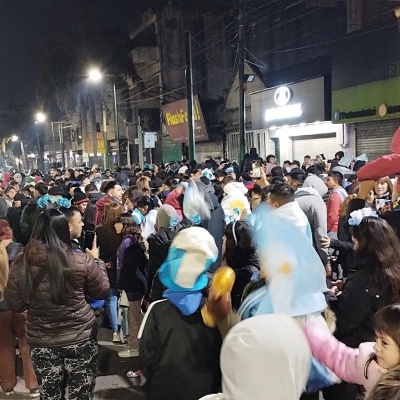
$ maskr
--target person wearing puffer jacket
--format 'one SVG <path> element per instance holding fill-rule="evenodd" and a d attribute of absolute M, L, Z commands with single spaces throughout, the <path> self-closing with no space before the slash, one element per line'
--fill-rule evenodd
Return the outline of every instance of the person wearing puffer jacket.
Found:
<path fill-rule="evenodd" d="M 95 314 L 88 302 L 86 296 L 99 300 L 108 297 L 109 283 L 104 262 L 98 260 L 98 249 L 96 245 L 85 253 L 72 250 L 68 221 L 64 214 L 57 208 L 43 210 L 39 215 L 32 233 L 31 238 L 22 255 L 17 257 L 10 270 L 6 296 L 6 300 L 10 309 L 15 312 L 27 311 L 27 322 L 26 331 L 28 343 L 31 347 L 31 358 L 40 386 L 40 397 L 45 400 L 63 398 L 67 386 L 69 400 L 92 400 L 97 366 L 98 347 L 96 338 L 97 326 Z"/>
<path fill-rule="evenodd" d="M 303 330 L 309 342 L 313 354 L 317 359 L 330 368 L 344 381 L 361 385 L 366 389 L 366 399 L 374 398 L 369 394 L 379 390 L 377 383 L 383 375 L 390 374 L 395 377 L 397 388 L 399 383 L 397 371 L 400 363 L 399 330 L 400 304 L 394 304 L 382 308 L 376 313 L 373 319 L 373 326 L 377 338 L 376 342 L 366 342 L 362 343 L 356 348 L 352 348 L 348 347 L 339 341 L 333 336 L 329 336 L 317 329 L 313 329 L 309 327 L 303 327 Z M 389 385 L 389 379 L 386 378 L 381 381 L 380 390 L 385 384 Z M 387 399 L 394 398 L 387 395 Z"/>

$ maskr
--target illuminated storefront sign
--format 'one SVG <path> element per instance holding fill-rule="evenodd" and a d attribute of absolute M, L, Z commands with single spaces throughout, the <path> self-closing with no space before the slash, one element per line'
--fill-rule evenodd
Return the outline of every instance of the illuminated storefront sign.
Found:
<path fill-rule="evenodd" d="M 292 91 L 289 87 L 285 86 L 281 86 L 275 90 L 274 97 L 274 101 L 277 107 L 268 108 L 265 112 L 265 121 L 269 122 L 276 121 L 291 119 L 301 117 L 303 113 L 302 107 L 301 103 L 289 104 L 292 99 L 293 95 Z"/>
<path fill-rule="evenodd" d="M 299 102 L 295 104 L 289 105 L 272 108 L 267 109 L 265 113 L 265 120 L 268 122 L 276 121 L 301 117 L 303 113 L 302 106 Z"/>
<path fill-rule="evenodd" d="M 290 125 L 297 125 L 301 123 L 313 123 L 316 121 L 323 121 L 330 120 L 330 107 L 326 107 L 326 101 L 330 100 L 329 92 L 325 97 L 325 78 L 323 76 L 281 86 L 250 93 L 251 101 L 252 125 L 252 129 L 260 129 Z"/>

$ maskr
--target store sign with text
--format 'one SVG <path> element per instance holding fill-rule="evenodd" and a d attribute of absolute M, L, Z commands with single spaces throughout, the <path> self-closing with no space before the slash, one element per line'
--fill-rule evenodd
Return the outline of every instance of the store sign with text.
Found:
<path fill-rule="evenodd" d="M 184 143 L 188 142 L 188 121 L 187 100 L 183 99 L 178 101 L 166 104 L 162 107 L 163 117 L 163 121 L 165 125 L 172 142 L 177 143 Z M 201 141 L 208 140 L 208 134 L 199 101 L 197 94 L 194 98 L 194 112 L 195 134 L 195 141 Z"/>
<path fill-rule="evenodd" d="M 324 77 L 321 77 L 292 84 L 281 86 L 250 94 L 251 98 L 252 122 L 253 129 L 261 129 L 275 126 L 290 125 L 294 125 L 303 122 L 308 123 L 325 120 L 325 108 Z"/>

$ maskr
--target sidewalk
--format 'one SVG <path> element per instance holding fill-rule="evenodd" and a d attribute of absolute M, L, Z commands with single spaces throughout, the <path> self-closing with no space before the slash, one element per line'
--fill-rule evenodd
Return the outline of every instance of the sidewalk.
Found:
<path fill-rule="evenodd" d="M 133 358 L 123 359 L 118 357 L 118 351 L 123 350 L 125 346 L 119 345 L 115 345 L 111 343 L 112 332 L 106 329 L 101 329 L 98 336 L 99 344 L 99 374 L 96 380 L 94 399 L 97 400 L 145 400 L 145 395 L 141 389 L 132 387 L 132 383 L 130 379 L 126 377 L 126 373 L 130 370 L 135 370 L 139 369 L 138 358 Z M 0 392 L 0 400 L 29 399 L 29 391 L 25 389 L 23 380 L 19 378 L 16 388 L 16 393 L 7 397 L 4 393 Z"/>

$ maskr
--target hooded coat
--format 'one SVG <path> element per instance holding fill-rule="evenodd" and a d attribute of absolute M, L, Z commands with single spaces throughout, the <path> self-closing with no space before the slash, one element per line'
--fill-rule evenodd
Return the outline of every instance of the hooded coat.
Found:
<path fill-rule="evenodd" d="M 304 335 L 300 328 L 291 317 L 284 315 L 261 315 L 241 322 L 233 327 L 225 338 L 221 351 L 222 393 L 203 397 L 202 400 L 298 400 L 305 388 L 311 365 L 311 351 Z"/>
<path fill-rule="evenodd" d="M 328 261 L 328 253 L 326 249 L 322 248 L 321 243 L 322 237 L 327 235 L 327 212 L 326 205 L 316 189 L 309 187 L 301 187 L 295 193 L 295 199 L 306 216 L 310 225 L 312 234 L 314 248 L 316 249 L 321 259 L 322 263 L 326 266 Z"/>

